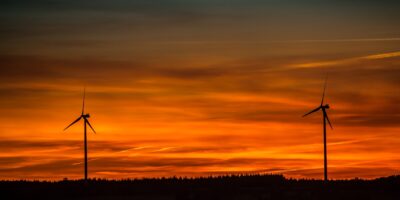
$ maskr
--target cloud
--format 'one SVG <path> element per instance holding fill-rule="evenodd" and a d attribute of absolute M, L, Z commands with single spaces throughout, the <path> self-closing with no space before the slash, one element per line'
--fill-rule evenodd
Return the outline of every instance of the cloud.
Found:
<path fill-rule="evenodd" d="M 196 144 L 192 141 L 188 141 L 183 145 L 183 138 L 179 141 L 164 141 L 160 143 L 145 141 L 89 141 L 89 173 L 91 177 L 112 178 L 123 178 L 173 176 L 200 176 L 242 173 L 280 173 L 292 177 L 298 177 L 319 178 L 322 174 L 320 158 L 321 144 L 305 143 L 307 135 L 302 135 L 302 144 L 280 146 L 284 143 L 272 145 L 276 142 L 272 134 L 263 136 L 270 139 L 271 145 L 263 138 L 248 137 L 227 136 L 219 138 L 218 137 L 198 139 Z M 1 146 L 3 153 L 0 157 L 0 173 L 4 179 L 22 178 L 27 179 L 61 179 L 65 177 L 82 178 L 82 141 L 55 140 L 51 141 L 31 140 L 2 140 Z M 378 151 L 374 150 L 372 154 L 370 149 L 378 149 L 383 143 L 388 147 L 398 144 L 394 141 L 388 143 L 380 137 L 374 136 L 367 139 L 343 141 L 328 143 L 330 151 L 331 177 L 336 178 L 348 177 L 354 175 L 362 177 L 375 177 L 392 173 L 397 161 L 389 159 L 390 155 L 384 154 L 386 150 Z M 378 174 L 374 174 L 366 165 L 371 166 L 381 167 L 382 171 Z M 357 155 L 357 159 L 347 157 L 349 150 L 353 155 Z M 223 146 L 220 142 L 221 138 L 225 141 Z M 356 168 L 360 170 L 356 172 L 351 170 Z M 379 166 L 386 162 L 385 166 Z"/>
<path fill-rule="evenodd" d="M 1 63 L 9 68 L 3 68 L 1 94 L 4 110 L 14 108 L 14 116 L 20 110 L 31 108 L 48 110 L 53 102 L 72 101 L 73 93 L 84 84 L 95 85 L 91 90 L 92 98 L 104 105 L 105 102 L 114 102 L 114 111 L 125 116 L 133 111 L 122 106 L 141 107 L 142 112 L 148 113 L 147 118 L 171 118 L 170 114 L 175 113 L 174 119 L 182 119 L 194 121 L 205 121 L 210 120 L 224 122 L 257 123 L 262 122 L 295 123 L 307 123 L 297 118 L 313 106 L 313 102 L 318 102 L 321 91 L 322 78 L 318 79 L 322 72 L 320 68 L 288 69 L 279 71 L 269 70 L 270 59 L 248 60 L 238 60 L 235 65 L 230 62 L 197 67 L 176 65 L 167 68 L 161 64 L 152 64 L 140 61 L 136 62 L 113 60 L 91 59 L 57 59 L 45 57 L 19 56 L 2 56 Z M 371 56 L 362 56 L 362 64 L 347 63 L 340 69 L 330 67 L 331 73 L 327 100 L 334 103 L 331 118 L 336 119 L 336 114 L 340 115 L 347 114 L 347 117 L 338 116 L 336 121 L 339 125 L 357 125 L 396 126 L 393 113 L 398 99 L 395 85 L 400 83 L 396 66 L 398 59 L 396 52 Z M 284 59 L 273 62 L 277 69 L 285 64 Z M 370 120 L 352 120 L 349 115 L 362 117 Z M 379 113 L 379 117 L 372 117 L 372 113 Z M 172 108 L 168 112 L 165 108 Z"/>
<path fill-rule="evenodd" d="M 208 67 L 174 66 L 163 66 L 158 63 L 152 64 L 153 63 L 136 62 L 121 60 L 107 60 L 98 58 L 86 59 L 59 59 L 41 56 L 5 55 L 0 55 L 0 63 L 2 66 L 2 76 L 3 82 L 9 83 L 18 82 L 27 82 L 44 80 L 45 81 L 65 81 L 77 79 L 86 79 L 87 82 L 101 82 L 101 79 L 106 79 L 105 81 L 127 80 L 125 79 L 135 80 L 146 79 L 147 77 L 154 78 L 172 78 L 188 80 L 226 75 L 229 73 L 228 69 L 212 67 Z"/>
<path fill-rule="evenodd" d="M 277 41 L 275 42 L 282 43 L 333 43 L 352 42 L 374 42 L 393 41 L 400 41 L 400 38 L 391 38 L 387 37 L 389 38 L 367 38 L 349 39 L 338 39 L 312 40 L 295 40 L 281 41 Z"/>
<path fill-rule="evenodd" d="M 10 179 L 16 178 L 43 179 L 81 178 L 83 173 L 82 126 L 71 127 L 64 135 L 61 130 L 80 113 L 83 84 L 87 86 L 87 109 L 98 134 L 89 136 L 89 173 L 91 177 L 109 178 L 179 176 L 194 176 L 245 172 L 282 173 L 291 177 L 322 178 L 322 153 L 321 115 L 300 118 L 303 114 L 319 104 L 325 75 L 330 72 L 326 100 L 331 107 L 328 112 L 335 129 L 328 132 L 329 162 L 333 178 L 369 177 L 389 175 L 400 166 L 397 151 L 400 142 L 395 135 L 399 132 L 400 74 L 400 54 L 398 50 L 398 3 L 385 1 L 334 2 L 296 1 L 269 1 L 247 0 L 229 1 L 135 0 L 97 1 L 57 0 L 17 1 L 2 1 L 0 36 L 1 44 L 0 53 L 0 177 Z"/>
<path fill-rule="evenodd" d="M 400 115 L 396 114 L 377 114 L 373 115 L 350 115 L 337 118 L 336 120 L 343 125 L 348 125 L 352 126 L 356 125 L 381 126 L 383 127 L 398 126 L 396 125 L 400 119 Z"/>
<path fill-rule="evenodd" d="M 389 58 L 398 57 L 400 56 L 400 52 L 391 52 L 387 53 L 384 53 L 376 54 L 365 56 L 351 58 L 335 60 L 330 61 L 314 62 L 299 64 L 295 65 L 295 67 L 304 68 L 324 67 L 331 66 L 336 66 L 341 65 L 354 63 L 359 61 L 368 60 L 382 59 Z"/>

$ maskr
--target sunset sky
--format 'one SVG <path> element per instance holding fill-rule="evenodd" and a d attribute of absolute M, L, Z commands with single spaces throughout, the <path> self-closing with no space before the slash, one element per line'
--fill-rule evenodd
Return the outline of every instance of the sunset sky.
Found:
<path fill-rule="evenodd" d="M 174 0 L 97 0 L 4 0 L 0 5 L 0 179 L 78 179 L 83 177 L 83 126 L 81 122 L 64 132 L 64 128 L 80 115 L 83 89 L 86 85 L 86 108 L 97 134 L 89 133 L 89 176 L 112 179 L 171 176 L 202 176 L 241 173 L 276 173 L 295 178 L 323 178 L 322 113 L 317 113 L 302 119 L 303 114 L 320 105 L 325 76 L 329 74 L 325 100 L 332 107 L 328 111 L 334 130 L 328 129 L 328 172 L 331 179 L 362 177 L 369 178 L 400 174 L 400 2 L 388 0 Z"/>

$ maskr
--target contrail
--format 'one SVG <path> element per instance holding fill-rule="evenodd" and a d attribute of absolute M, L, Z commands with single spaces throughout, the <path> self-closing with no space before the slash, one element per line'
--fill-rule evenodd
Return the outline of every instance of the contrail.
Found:
<path fill-rule="evenodd" d="M 353 39 L 330 39 L 312 40 L 293 40 L 281 41 L 277 41 L 277 43 L 326 43 L 345 42 L 370 42 L 389 41 L 400 41 L 400 38 L 355 38 Z"/>
<path fill-rule="evenodd" d="M 398 52 L 392 52 L 376 54 L 358 57 L 349 58 L 345 59 L 334 60 L 328 61 L 314 62 L 299 64 L 293 66 L 291 67 L 298 68 L 311 68 L 322 67 L 338 65 L 342 64 L 346 64 L 359 61 L 368 60 L 373 60 L 389 58 L 396 57 L 400 57 L 400 51 L 396 51 Z"/>
<path fill-rule="evenodd" d="M 338 39 L 330 39 L 310 40 L 306 40 L 308 39 L 302 40 L 266 40 L 262 41 L 256 40 L 237 40 L 233 41 L 229 40 L 222 41 L 210 40 L 194 40 L 176 41 L 178 40 L 173 41 L 157 42 L 153 44 L 170 44 L 189 45 L 193 45 L 216 44 L 228 44 L 232 45 L 253 44 L 278 44 L 283 43 L 281 44 L 290 43 L 326 43 L 349 42 L 383 42 L 396 41 L 400 41 L 400 38 L 394 37 L 392 38 L 360 38 Z"/>

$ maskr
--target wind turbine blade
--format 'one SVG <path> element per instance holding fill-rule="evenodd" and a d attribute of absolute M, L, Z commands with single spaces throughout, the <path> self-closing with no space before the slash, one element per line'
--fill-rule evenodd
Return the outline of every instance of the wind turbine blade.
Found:
<path fill-rule="evenodd" d="M 82 111 L 82 116 L 84 114 L 85 100 L 85 88 L 84 86 L 83 100 Z"/>
<path fill-rule="evenodd" d="M 81 116 L 78 118 L 65 128 L 64 131 L 74 124 L 79 121 L 82 117 Z"/>
<path fill-rule="evenodd" d="M 323 92 L 321 103 L 321 107 L 323 105 L 324 101 L 325 94 L 327 83 L 327 81 L 328 75 L 327 75 L 325 80 Z"/>
<path fill-rule="evenodd" d="M 94 133 L 96 134 L 96 132 L 92 126 L 91 125 L 90 123 L 86 118 L 85 121 L 89 126 Z"/>
<path fill-rule="evenodd" d="M 327 114 L 325 110 L 323 111 L 324 113 L 324 117 L 327 121 L 331 128 L 332 129 L 333 129 L 332 125 Z"/>
<path fill-rule="evenodd" d="M 316 112 L 322 108 L 320 107 L 317 108 L 309 112 L 302 116 L 303 117 L 304 117 L 312 113 Z"/>

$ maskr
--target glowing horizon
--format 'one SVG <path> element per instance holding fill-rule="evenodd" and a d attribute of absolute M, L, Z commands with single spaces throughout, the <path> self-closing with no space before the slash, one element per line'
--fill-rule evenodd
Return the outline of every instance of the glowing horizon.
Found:
<path fill-rule="evenodd" d="M 86 112 L 91 114 L 90 122 L 98 134 L 88 134 L 89 177 L 110 179 L 171 176 L 202 176 L 238 173 L 276 173 L 295 178 L 323 178 L 322 115 L 316 113 L 307 118 L 300 117 L 320 104 L 325 75 L 329 74 L 325 101 L 331 106 L 328 113 L 334 129 L 327 132 L 329 179 L 370 178 L 399 174 L 400 164 L 400 124 L 400 38 L 397 20 L 399 3 L 384 1 L 343 2 L 279 1 L 234 0 L 230 4 L 220 1 L 133 1 L 100 1 L 95 5 L 89 2 L 57 0 L 56 3 L 23 1 L 7 2 L 0 8 L 4 26 L 0 30 L 1 45 L 0 50 L 0 179 L 37 179 L 44 180 L 77 179 L 83 177 L 83 132 L 81 122 L 63 133 L 64 128 L 81 113 L 83 87 L 86 87 Z"/>

